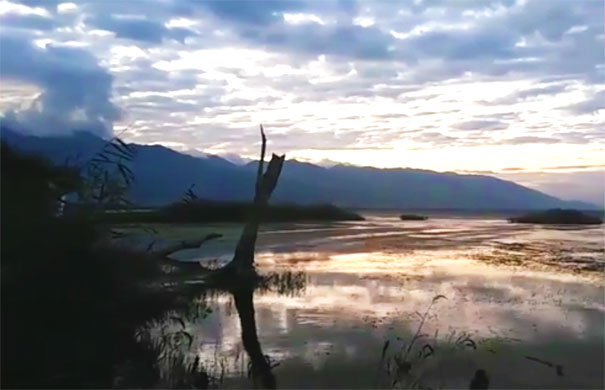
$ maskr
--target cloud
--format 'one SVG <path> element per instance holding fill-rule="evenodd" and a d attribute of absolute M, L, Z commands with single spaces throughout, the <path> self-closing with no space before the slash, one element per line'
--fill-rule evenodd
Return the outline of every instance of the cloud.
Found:
<path fill-rule="evenodd" d="M 593 141 L 599 141 L 605 139 L 605 133 L 601 132 L 594 132 L 571 131 L 565 132 L 557 132 L 556 134 L 563 142 L 571 144 L 587 144 Z"/>
<path fill-rule="evenodd" d="M 592 3 L 585 7 L 565 2 L 531 1 L 524 3 L 474 2 L 470 1 L 450 6 L 444 3 L 424 2 L 414 8 L 415 17 L 406 18 L 391 5 L 390 14 L 384 21 L 368 28 L 350 25 L 330 24 L 308 24 L 293 26 L 280 23 L 277 17 L 284 9 L 270 2 L 253 13 L 235 11 L 239 19 L 262 21 L 258 27 L 235 28 L 242 38 L 272 47 L 276 46 L 294 53 L 320 54 L 402 61 L 410 65 L 419 61 L 435 59 L 447 60 L 430 70 L 443 77 L 450 77 L 470 71 L 490 75 L 502 75 L 513 71 L 536 74 L 548 70 L 552 72 L 579 70 L 594 62 L 595 56 L 588 50 L 575 50 L 577 46 L 599 50 L 598 30 L 590 29 L 578 34 L 564 34 L 578 23 L 587 22 L 599 23 L 590 11 L 598 13 L 600 7 Z M 396 39 L 389 31 L 408 27 L 406 39 Z M 321 14 L 325 10 L 309 1 L 305 11 Z M 535 34 L 551 42 L 547 45 L 527 40 L 532 40 Z M 490 16 L 472 18 L 464 17 L 468 11 Z M 419 80 L 426 79 L 427 71 L 415 75 Z M 560 53 L 565 51 L 572 55 L 563 58 Z M 364 40 L 357 37 L 358 31 L 364 34 Z M 436 16 L 437 20 L 432 25 L 429 19 Z M 553 15 L 557 17 L 556 22 L 552 22 Z"/>
<path fill-rule="evenodd" d="M 501 143 L 506 144 L 516 145 L 527 144 L 552 144 L 561 142 L 561 140 L 556 138 L 549 137 L 527 136 L 522 136 L 520 137 L 516 137 L 502 140 Z"/>
<path fill-rule="evenodd" d="M 243 0 L 233 0 L 228 2 L 222 1 L 209 1 L 202 5 L 206 7 L 216 16 L 221 19 L 237 23 L 267 27 L 267 25 L 283 19 L 282 13 L 298 10 L 306 8 L 308 3 L 301 1 L 293 1 L 267 0 L 258 2 L 254 2 Z"/>
<path fill-rule="evenodd" d="M 55 9 L 58 4 L 64 2 L 61 0 L 20 0 L 18 2 L 30 7 L 42 7 L 50 9 Z"/>
<path fill-rule="evenodd" d="M 198 35 L 193 31 L 187 28 L 179 27 L 167 28 L 163 23 L 139 17 L 127 16 L 119 17 L 108 14 L 101 14 L 90 17 L 85 20 L 86 24 L 101 29 L 114 32 L 118 38 L 122 38 L 151 43 L 161 43 L 163 39 L 173 39 L 183 43 L 187 37 L 190 37 Z"/>
<path fill-rule="evenodd" d="M 543 96 L 551 96 L 563 92 L 567 89 L 568 85 L 567 83 L 560 83 L 547 86 L 531 88 L 525 89 L 495 100 L 489 103 L 495 105 L 499 105 L 514 104 L 525 100 L 529 98 L 533 98 Z"/>
<path fill-rule="evenodd" d="M 441 133 L 437 132 L 424 132 L 419 135 L 412 138 L 414 141 L 422 143 L 429 143 L 434 145 L 441 144 L 450 144 L 457 140 L 456 137 L 447 136 Z"/>
<path fill-rule="evenodd" d="M 587 99 L 581 102 L 565 107 L 565 109 L 577 114 L 592 114 L 597 112 L 601 110 L 605 110 L 605 90 L 602 90 L 593 94 Z"/>
<path fill-rule="evenodd" d="M 410 45 L 414 52 L 426 57 L 437 57 L 452 60 L 487 59 L 505 59 L 514 56 L 514 35 L 501 31 L 494 30 L 487 33 L 487 31 L 462 30 L 446 32 L 435 31 L 424 34 L 412 39 Z"/>
<path fill-rule="evenodd" d="M 44 134 L 57 133 L 83 128 L 101 135 L 108 135 L 111 131 L 112 125 L 120 116 L 119 110 L 111 101 L 113 77 L 104 69 L 99 66 L 95 57 L 88 52 L 81 49 L 49 45 L 43 48 L 32 45 L 27 39 L 13 35 L 2 35 L 0 47 L 0 66 L 2 78 L 34 84 L 43 90 L 30 107 L 18 110 L 11 110 L 4 113 L 3 120 L 7 125 L 13 125 L 28 131 Z"/>
<path fill-rule="evenodd" d="M 34 14 L 27 14 L 7 13 L 0 16 L 0 23 L 3 28 L 19 28 L 31 30 L 49 31 L 55 28 L 56 24 L 52 18 Z"/>
<path fill-rule="evenodd" d="M 508 128 L 508 124 L 500 121 L 492 120 L 475 120 L 471 121 L 461 122 L 454 125 L 455 129 L 468 131 L 503 130 Z"/>
<path fill-rule="evenodd" d="M 393 39 L 389 35 L 377 28 L 366 28 L 354 25 L 346 26 L 324 26 L 313 24 L 306 24 L 281 29 L 277 31 L 259 32 L 247 35 L 248 39 L 261 42 L 275 47 L 315 56 L 323 54 L 361 59 L 383 59 L 396 58 L 388 46 Z"/>
<path fill-rule="evenodd" d="M 605 164 L 597 164 L 595 165 L 582 165 L 562 166 L 557 166 L 545 168 L 545 169 L 552 170 L 591 170 L 597 168 L 605 168 Z"/>

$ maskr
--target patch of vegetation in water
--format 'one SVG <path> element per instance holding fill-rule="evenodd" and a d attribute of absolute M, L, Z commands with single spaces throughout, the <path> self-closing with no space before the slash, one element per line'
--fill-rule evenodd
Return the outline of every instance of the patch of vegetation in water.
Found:
<path fill-rule="evenodd" d="M 176 203 L 170 206 L 154 210 L 114 212 L 97 212 L 94 217 L 100 222 L 113 223 L 186 223 L 209 222 L 242 222 L 248 220 L 253 208 L 252 203 L 209 201 L 205 200 L 186 203 Z M 309 205 L 282 204 L 269 206 L 263 218 L 265 222 L 319 221 L 354 221 L 365 220 L 360 215 L 329 204 L 321 205 Z"/>
<path fill-rule="evenodd" d="M 603 222 L 601 218 L 573 209 L 551 209 L 544 211 L 531 213 L 518 217 L 508 218 L 509 222 L 516 223 L 550 224 L 602 224 Z"/>
<path fill-rule="evenodd" d="M 421 221 L 426 220 L 429 218 L 427 216 L 412 214 L 402 214 L 401 216 L 400 214 L 400 219 L 404 221 Z"/>

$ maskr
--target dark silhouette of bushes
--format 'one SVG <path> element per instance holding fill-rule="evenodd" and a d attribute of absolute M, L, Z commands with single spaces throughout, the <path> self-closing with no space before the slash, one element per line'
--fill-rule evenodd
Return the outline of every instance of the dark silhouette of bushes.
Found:
<path fill-rule="evenodd" d="M 131 366 L 129 379 L 124 384 L 148 387 L 157 385 L 156 353 L 148 346 L 137 342 L 135 335 L 137 328 L 186 302 L 167 292 L 151 289 L 148 283 L 161 275 L 160 266 L 143 255 L 114 248 L 104 244 L 95 225 L 80 216 L 56 217 L 57 197 L 78 187 L 80 183 L 76 171 L 54 167 L 44 160 L 18 154 L 3 144 L 2 151 L 1 287 L 2 291 L 2 388 L 84 388 L 113 387 L 119 372 L 126 366 Z"/>

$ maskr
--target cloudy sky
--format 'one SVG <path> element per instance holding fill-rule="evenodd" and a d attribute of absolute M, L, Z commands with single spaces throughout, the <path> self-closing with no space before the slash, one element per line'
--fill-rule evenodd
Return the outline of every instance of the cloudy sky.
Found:
<path fill-rule="evenodd" d="M 151 0 L 64 2 L 49 0 L 0 1 L 0 108 L 4 123 L 35 134 L 60 134 L 83 128 L 105 136 L 114 132 L 135 143 L 158 143 L 193 154 L 211 153 L 229 156 L 255 157 L 258 150 L 258 123 L 265 124 L 271 150 L 302 160 L 325 163 L 339 162 L 382 167 L 405 167 L 496 175 L 563 197 L 605 203 L 605 78 L 604 7 L 602 0 L 537 0 L 293 1 L 225 1 Z"/>

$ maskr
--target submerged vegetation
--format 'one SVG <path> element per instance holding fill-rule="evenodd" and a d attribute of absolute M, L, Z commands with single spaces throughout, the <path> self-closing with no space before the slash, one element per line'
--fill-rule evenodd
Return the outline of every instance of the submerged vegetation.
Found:
<path fill-rule="evenodd" d="M 602 224 L 603 220 L 600 218 L 577 210 L 569 209 L 551 209 L 546 211 L 532 213 L 518 217 L 509 218 L 509 222 L 516 223 L 552 224 L 583 224 L 587 225 L 596 224 Z"/>

